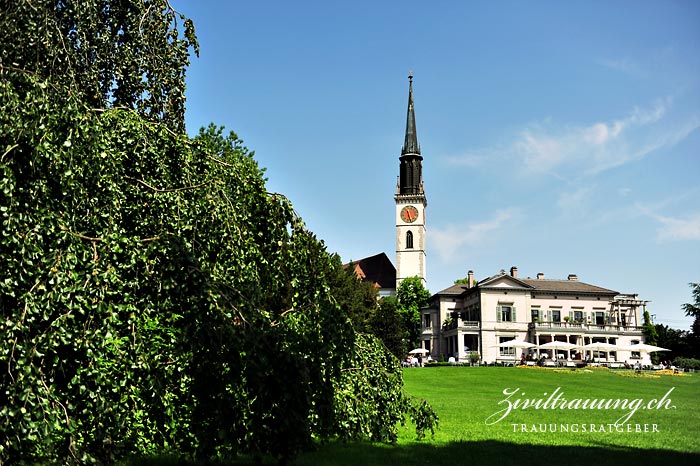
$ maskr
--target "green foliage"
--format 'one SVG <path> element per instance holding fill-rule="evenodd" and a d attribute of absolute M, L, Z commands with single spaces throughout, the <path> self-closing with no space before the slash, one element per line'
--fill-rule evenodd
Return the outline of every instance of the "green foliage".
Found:
<path fill-rule="evenodd" d="M 84 105 L 69 89 L 42 81 L 27 73 L 4 69 L 0 83 L 0 172 L 0 217 L 2 224 L 0 255 L 5 265 L 0 280 L 0 346 L 5 368 L 0 374 L 0 463 L 108 463 L 127 453 L 150 454 L 173 452 L 200 459 L 250 453 L 290 458 L 318 438 L 367 436 L 379 440 L 393 440 L 397 420 L 413 412 L 403 398 L 392 355 L 355 334 L 346 315 L 338 307 L 330 284 L 341 271 L 322 243 L 307 231 L 284 196 L 266 192 L 261 169 L 233 132 L 226 136 L 212 125 L 193 140 L 171 131 L 166 125 L 150 122 L 131 110 L 96 111 Z M 432 424 L 430 418 L 420 417 L 420 429 Z"/>
<path fill-rule="evenodd" d="M 430 297 L 430 292 L 424 287 L 423 280 L 419 277 L 410 277 L 401 281 L 397 290 L 398 308 L 403 317 L 403 323 L 408 333 L 408 345 L 413 347 L 420 346 L 421 324 L 421 318 L 420 309 L 428 304 Z"/>
<path fill-rule="evenodd" d="M 413 414 L 421 432 L 434 426 L 427 409 L 414 410 L 404 396 L 394 357 L 372 339 L 356 334 L 348 317 L 356 305 L 342 285 L 343 267 L 306 228 L 284 195 L 267 193 L 262 170 L 236 135 L 211 125 L 192 140 L 184 134 L 184 72 L 189 49 L 196 46 L 192 24 L 173 11 L 166 0 L 58 2 L 39 0 L 4 5 L 0 42 L 0 253 L 3 265 L 0 281 L 0 355 L 0 464 L 105 464 L 125 455 L 176 454 L 203 461 L 246 453 L 289 459 L 317 439 L 367 437 L 391 442 L 398 422 Z"/>
<path fill-rule="evenodd" d="M 380 302 L 378 311 L 373 314 L 369 324 L 370 328 L 370 332 L 382 341 L 386 347 L 398 360 L 402 360 L 409 350 L 407 346 L 408 342 L 407 332 L 404 323 L 403 315 L 399 312 L 397 300 L 392 297 L 385 297 Z"/>
<path fill-rule="evenodd" d="M 184 130 L 185 72 L 191 50 L 198 54 L 198 47 L 192 22 L 172 9 L 168 0 L 106 0 L 74 1 L 32 0 L 3 2 L 2 13 L 3 25 L 0 29 L 0 65 L 30 72 L 51 82 L 69 88 L 92 108 L 122 107 L 131 108 L 152 121 L 162 121 L 175 130 Z"/>
<path fill-rule="evenodd" d="M 673 365 L 680 368 L 687 369 L 692 369 L 700 372 L 700 359 L 682 357 L 678 357 L 673 360 Z"/>
<path fill-rule="evenodd" d="M 464 278 L 454 280 L 453 284 L 467 284 L 469 283 L 469 279 L 468 277 L 464 277 Z M 474 285 L 477 285 L 479 281 L 475 280 L 474 280 Z"/>
<path fill-rule="evenodd" d="M 403 392 L 402 371 L 398 360 L 388 353 L 380 341 L 371 335 L 358 335 L 350 365 L 342 370 L 341 376 L 336 380 L 336 409 L 342 429 L 349 439 L 368 439 L 385 442 L 395 442 L 397 438 L 397 426 L 404 423 L 407 413 L 416 426 L 417 438 L 423 438 L 427 430 L 433 432 L 437 424 L 437 416 L 427 403 L 407 397 Z"/>
<path fill-rule="evenodd" d="M 655 326 L 652 324 L 651 319 L 649 312 L 645 309 L 643 316 L 643 320 L 642 331 L 645 338 L 645 343 L 652 345 L 656 345 L 658 342 L 658 335 Z"/>
<path fill-rule="evenodd" d="M 700 358 L 700 283 L 690 283 L 689 285 L 692 291 L 693 301 L 692 303 L 685 303 L 682 307 L 686 316 L 693 317 L 694 321 L 691 325 L 691 333 L 688 338 L 690 348 L 690 352 L 693 357 Z"/>
<path fill-rule="evenodd" d="M 643 319 L 642 332 L 645 339 L 645 343 L 652 345 L 658 345 L 658 335 L 655 326 L 652 324 L 650 315 L 648 310 L 644 310 Z M 659 362 L 659 356 L 657 353 L 653 353 L 650 355 L 652 362 L 657 363 Z"/>
<path fill-rule="evenodd" d="M 333 258 L 336 273 L 329 284 L 333 288 L 333 293 L 338 305 L 345 315 L 349 317 L 355 330 L 359 332 L 370 332 L 370 321 L 377 310 L 378 306 L 377 296 L 378 292 L 373 283 L 360 280 L 354 271 L 354 265 L 352 262 L 346 267 L 342 267 L 340 257 L 336 255 Z"/>
<path fill-rule="evenodd" d="M 662 356 L 665 359 L 673 359 L 677 357 L 687 357 L 691 355 L 690 336 L 689 331 L 674 329 L 662 324 L 656 324 L 655 328 L 658 336 L 657 341 L 658 341 L 657 345 L 670 350 L 670 352 L 664 352 Z"/>

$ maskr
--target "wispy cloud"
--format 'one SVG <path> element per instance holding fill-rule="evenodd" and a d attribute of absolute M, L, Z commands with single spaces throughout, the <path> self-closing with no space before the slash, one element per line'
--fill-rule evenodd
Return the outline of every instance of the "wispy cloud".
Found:
<path fill-rule="evenodd" d="M 632 191 L 632 189 L 628 187 L 622 187 L 618 189 L 618 193 L 621 197 L 625 197 L 629 195 Z"/>
<path fill-rule="evenodd" d="M 600 65 L 610 69 L 634 76 L 642 76 L 646 74 L 640 64 L 627 57 L 620 58 L 605 58 L 598 61 Z"/>
<path fill-rule="evenodd" d="M 700 212 L 690 212 L 683 216 L 672 216 L 659 213 L 660 209 L 673 203 L 681 201 L 696 190 L 692 190 L 678 197 L 666 199 L 654 205 L 646 205 L 636 204 L 635 206 L 638 212 L 657 222 L 658 226 L 656 232 L 656 239 L 663 242 L 669 241 L 700 240 Z"/>
<path fill-rule="evenodd" d="M 497 161 L 510 164 L 513 168 L 513 172 L 528 176 L 535 174 L 547 174 L 566 180 L 590 177 L 600 173 L 641 159 L 656 151 L 671 148 L 700 128 L 700 118 L 697 114 L 684 117 L 673 115 L 673 99 L 667 96 L 646 107 L 633 107 L 626 116 L 593 122 L 587 125 L 559 124 L 551 119 L 526 125 L 509 141 L 482 151 L 470 151 L 461 156 L 446 157 L 447 162 L 455 166 L 476 166 Z"/>
<path fill-rule="evenodd" d="M 483 241 L 491 234 L 500 228 L 507 222 L 513 219 L 515 212 L 516 211 L 512 208 L 496 211 L 491 218 L 482 222 L 457 225 L 449 225 L 445 228 L 433 227 L 429 230 L 430 239 L 430 243 L 436 250 L 441 261 L 448 262 L 452 259 L 456 258 L 458 250 L 469 245 L 473 246 Z"/>
<path fill-rule="evenodd" d="M 578 175 L 594 175 L 644 157 L 657 150 L 674 146 L 700 127 L 700 119 L 696 116 L 677 124 L 659 124 L 672 106 L 672 98 L 660 99 L 648 108 L 635 108 L 625 117 L 608 121 L 599 121 L 586 126 L 577 126 L 557 127 L 550 123 L 546 125 L 533 125 L 521 131 L 513 146 L 514 155 L 522 160 L 529 172 L 542 172 L 561 171 Z"/>
<path fill-rule="evenodd" d="M 661 241 L 696 240 L 700 240 L 700 214 L 693 214 L 685 218 L 679 218 L 657 215 L 653 216 L 661 225 L 657 231 L 657 239 Z"/>
<path fill-rule="evenodd" d="M 585 208 L 586 202 L 590 195 L 594 193 L 597 185 L 589 185 L 580 187 L 571 191 L 568 190 L 561 193 L 557 202 L 558 207 L 567 213 L 571 215 L 579 213 Z"/>

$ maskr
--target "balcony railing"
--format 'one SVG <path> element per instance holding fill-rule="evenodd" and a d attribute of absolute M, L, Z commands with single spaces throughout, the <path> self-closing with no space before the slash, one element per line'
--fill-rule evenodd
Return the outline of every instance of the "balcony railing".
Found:
<path fill-rule="evenodd" d="M 453 321 L 447 322 L 443 324 L 442 329 L 446 331 L 459 328 L 466 329 L 480 329 L 480 321 L 468 321 L 460 319 L 454 319 Z"/>
<path fill-rule="evenodd" d="M 562 321 L 562 322 L 543 321 L 545 322 L 533 322 L 529 323 L 529 329 L 541 330 L 562 330 L 572 332 L 601 333 L 642 333 L 642 327 L 623 324 L 610 323 L 602 324 L 591 323 L 571 322 Z"/>

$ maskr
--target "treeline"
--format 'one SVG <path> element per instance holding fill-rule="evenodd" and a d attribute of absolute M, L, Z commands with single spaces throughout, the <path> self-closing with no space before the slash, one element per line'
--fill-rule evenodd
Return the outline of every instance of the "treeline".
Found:
<path fill-rule="evenodd" d="M 0 258 L 3 266 L 0 281 L 0 355 L 0 464 L 109 464 L 126 455 L 173 453 L 195 459 L 228 458 L 241 454 L 272 455 L 284 461 L 318 441 L 332 438 L 395 441 L 399 424 L 413 418 L 419 437 L 435 428 L 437 418 L 429 406 L 404 394 L 398 361 L 376 337 L 355 330 L 340 284 L 349 285 L 340 261 L 304 225 L 285 196 L 267 191 L 262 170 L 238 136 L 211 125 L 192 138 L 184 133 L 184 75 L 190 52 L 198 50 L 193 25 L 162 0 L 60 2 L 38 0 L 3 5 L 0 45 Z"/>
<path fill-rule="evenodd" d="M 645 323 L 644 334 L 646 342 L 655 345 L 668 349 L 668 352 L 657 352 L 652 355 L 653 361 L 673 361 L 676 366 L 695 369 L 700 368 L 700 284 L 690 283 L 693 301 L 682 305 L 685 315 L 694 319 L 689 331 L 675 329 L 663 324 L 647 325 L 650 319 L 648 312 L 645 312 Z"/>

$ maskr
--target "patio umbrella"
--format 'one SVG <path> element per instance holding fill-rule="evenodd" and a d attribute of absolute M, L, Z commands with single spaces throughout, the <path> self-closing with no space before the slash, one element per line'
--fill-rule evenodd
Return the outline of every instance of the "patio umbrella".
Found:
<path fill-rule="evenodd" d="M 652 345 L 644 344 L 635 344 L 633 345 L 625 346 L 619 348 L 622 349 L 632 351 L 654 352 L 661 351 L 670 351 L 672 350 Z"/>
<path fill-rule="evenodd" d="M 410 351 L 409 354 L 417 354 L 421 353 L 423 354 L 428 353 L 430 352 L 426 349 L 422 348 L 417 348 Z"/>
<path fill-rule="evenodd" d="M 567 350 L 567 351 L 572 349 L 579 348 L 579 345 L 578 345 L 563 341 L 553 341 L 537 346 L 540 350 L 544 349 L 545 350 L 555 350 L 555 355 L 557 350 Z"/>
<path fill-rule="evenodd" d="M 538 346 L 539 349 L 570 350 L 575 348 L 579 348 L 579 345 L 573 344 L 568 342 L 560 341 L 553 341 Z"/>
<path fill-rule="evenodd" d="M 618 351 L 626 348 L 619 346 L 615 345 L 605 342 L 593 342 L 583 346 L 582 348 L 586 350 L 590 350 L 599 352 L 603 351 L 604 352 Z M 607 353 L 606 355 L 606 362 L 607 360 Z"/>
<path fill-rule="evenodd" d="M 593 342 L 583 346 L 582 348 L 590 350 L 601 351 L 606 351 L 604 352 L 612 351 L 616 351 L 621 350 L 626 348 L 621 346 L 615 345 L 605 342 Z"/>

